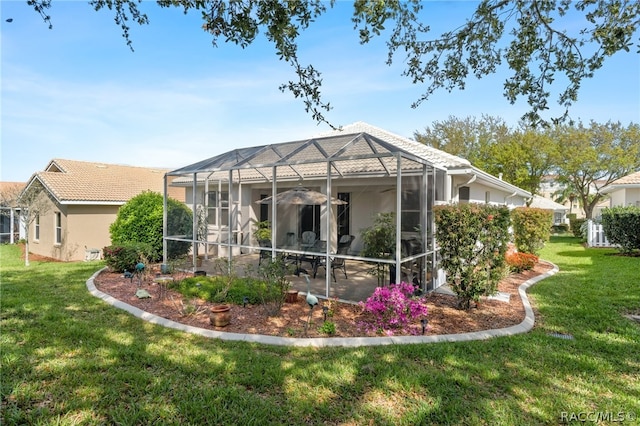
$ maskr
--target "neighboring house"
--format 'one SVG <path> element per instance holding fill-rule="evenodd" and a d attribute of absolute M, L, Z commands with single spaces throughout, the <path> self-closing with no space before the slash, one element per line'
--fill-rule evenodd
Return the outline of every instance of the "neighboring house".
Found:
<path fill-rule="evenodd" d="M 22 218 L 20 214 L 20 210 L 16 205 L 15 200 L 25 186 L 25 182 L 0 182 L 0 243 L 8 243 L 12 244 L 17 242 L 21 239 L 25 238 L 25 232 Z"/>
<path fill-rule="evenodd" d="M 101 254 L 104 247 L 110 245 L 109 226 L 115 221 L 119 207 L 133 197 L 147 190 L 164 193 L 164 175 L 168 170 L 59 159 L 52 159 L 42 172 L 35 173 L 28 181 L 24 191 L 32 189 L 41 191 L 39 196 L 46 207 L 42 215 L 35 218 L 30 225 L 29 236 L 29 252 L 65 261 L 74 261 L 81 260 Z M 171 189 L 168 195 L 184 202 L 184 191 Z"/>
<path fill-rule="evenodd" d="M 234 150 L 170 172 L 166 176 L 174 179 L 172 185 L 186 187 L 186 203 L 194 210 L 206 211 L 206 239 L 197 241 L 185 236 L 165 235 L 166 241 L 187 241 L 207 246 L 210 255 L 233 256 L 257 251 L 260 245 L 253 236 L 258 221 L 271 221 L 273 234 L 272 249 L 277 253 L 297 253 L 291 242 L 300 241 L 305 231 L 312 231 L 323 244 L 313 250 L 326 261 L 339 257 L 355 262 L 374 262 L 395 266 L 396 281 L 409 266 L 424 290 L 432 289 L 444 283 L 437 273 L 438 256 L 435 240 L 433 207 L 438 204 L 459 203 L 488 203 L 513 207 L 525 205 L 532 194 L 478 169 L 464 159 L 364 123 L 358 122 L 333 132 L 302 140 Z M 377 213 L 396 213 L 396 245 L 403 248 L 383 259 L 362 257 L 362 230 L 372 225 Z M 276 204 L 260 202 L 264 198 L 301 186 L 322 193 L 334 200 L 328 208 L 327 203 L 309 204 Z M 335 253 L 342 236 L 354 236 L 348 254 Z M 330 274 L 326 274 L 326 298 L 332 293 Z M 413 265 L 419 265 L 417 273 Z"/>
<path fill-rule="evenodd" d="M 639 171 L 623 177 L 611 183 L 609 186 L 602 190 L 602 194 L 608 194 L 610 198 L 608 207 L 625 206 L 635 206 L 640 207 L 640 171 Z"/>
<path fill-rule="evenodd" d="M 556 225 L 569 224 L 569 220 L 567 217 L 567 212 L 569 208 L 550 199 L 540 196 L 535 195 L 529 207 L 544 209 L 553 211 L 553 224 Z"/>
<path fill-rule="evenodd" d="M 542 177 L 540 187 L 540 196 L 546 199 L 554 201 L 560 198 L 565 189 L 564 185 L 559 183 L 557 175 L 552 174 L 550 175 L 546 175 Z M 568 208 L 567 209 L 569 214 L 575 214 L 577 218 L 584 218 L 585 216 L 584 210 L 580 207 L 580 199 L 576 193 L 570 200 L 569 194 L 565 194 L 565 199 L 561 204 Z"/>

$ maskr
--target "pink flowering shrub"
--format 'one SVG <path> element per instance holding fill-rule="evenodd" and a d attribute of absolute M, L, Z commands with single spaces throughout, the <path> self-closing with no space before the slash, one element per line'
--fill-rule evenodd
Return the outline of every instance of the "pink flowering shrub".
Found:
<path fill-rule="evenodd" d="M 427 306 L 424 299 L 414 296 L 417 286 L 403 282 L 399 284 L 393 284 L 383 287 L 377 287 L 373 294 L 364 302 L 359 302 L 365 312 L 371 314 L 371 320 L 360 324 L 367 332 L 374 331 L 381 334 L 392 335 L 398 331 L 410 334 L 419 334 L 422 329 L 418 321 L 427 316 Z"/>

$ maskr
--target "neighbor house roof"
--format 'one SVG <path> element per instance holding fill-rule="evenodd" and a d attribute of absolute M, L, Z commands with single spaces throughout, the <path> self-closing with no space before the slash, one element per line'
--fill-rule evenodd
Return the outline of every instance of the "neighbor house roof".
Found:
<path fill-rule="evenodd" d="M 60 204 L 123 204 L 133 197 L 147 190 L 164 193 L 164 176 L 168 169 L 150 168 L 62 159 L 52 159 L 43 171 L 35 173 L 30 179 L 27 187 L 31 186 L 35 181 L 39 181 Z M 169 188 L 169 196 L 184 202 L 184 193 L 176 188 Z"/>
<path fill-rule="evenodd" d="M 600 192 L 604 194 L 612 192 L 622 188 L 633 188 L 640 187 L 640 171 L 624 176 L 612 182 L 608 187 L 605 188 Z"/>
<path fill-rule="evenodd" d="M 0 204 L 2 204 L 2 207 L 11 207 L 15 206 L 15 200 L 14 198 L 18 196 L 25 187 L 25 182 L 14 182 L 4 181 L 0 183 Z"/>
<path fill-rule="evenodd" d="M 530 207 L 551 210 L 561 210 L 565 211 L 569 209 L 569 208 L 550 199 L 536 195 L 535 195 L 530 206 Z"/>

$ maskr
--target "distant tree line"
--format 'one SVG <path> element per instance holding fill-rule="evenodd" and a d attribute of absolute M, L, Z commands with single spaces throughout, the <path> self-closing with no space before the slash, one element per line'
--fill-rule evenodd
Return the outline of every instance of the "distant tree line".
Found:
<path fill-rule="evenodd" d="M 474 117 L 458 118 L 452 116 L 443 121 L 436 121 L 422 132 L 414 132 L 414 140 L 467 159 L 475 166 L 528 191 L 535 195 L 540 193 L 543 177 L 553 174 L 562 189 L 557 195 L 558 202 L 579 200 L 587 218 L 591 218 L 595 207 L 603 198 L 602 190 L 616 180 L 640 169 L 640 125 L 632 123 L 626 126 L 618 122 L 597 123 L 593 121 L 586 125 L 582 123 L 563 123 L 550 126 L 533 128 L 523 123 L 512 129 L 500 118 L 484 115 L 479 119 Z"/>

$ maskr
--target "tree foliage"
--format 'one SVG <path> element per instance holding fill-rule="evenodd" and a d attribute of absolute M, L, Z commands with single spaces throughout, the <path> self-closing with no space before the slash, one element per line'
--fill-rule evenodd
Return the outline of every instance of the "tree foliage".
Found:
<path fill-rule="evenodd" d="M 472 300 L 478 301 L 481 296 L 495 293 L 497 286 L 503 275 L 507 245 L 509 237 L 510 214 L 508 208 L 503 206 L 472 204 L 463 204 L 459 205 L 434 206 L 436 229 L 436 239 L 440 248 L 441 264 L 447 275 L 447 282 L 458 297 L 460 309 L 469 309 Z"/>
<path fill-rule="evenodd" d="M 527 207 L 517 207 L 511 213 L 513 228 L 514 239 L 517 249 L 521 252 L 537 255 L 539 251 L 549 239 L 553 222 L 553 211 L 551 210 Z"/>
<path fill-rule="evenodd" d="M 535 124 L 545 120 L 540 114 L 548 109 L 552 84 L 561 81 L 557 102 L 566 109 L 563 115 L 551 119 L 560 120 L 567 117 L 569 108 L 578 98 L 578 93 L 582 80 L 592 77 L 608 57 L 620 51 L 629 51 L 633 45 L 640 21 L 640 3 L 632 1 L 515 0 L 485 0 L 478 3 L 476 9 L 462 26 L 430 38 L 428 4 L 418 0 L 388 1 L 355 0 L 351 19 L 363 45 L 377 37 L 386 37 L 388 50 L 386 63 L 390 65 L 399 57 L 406 66 L 403 74 L 415 84 L 425 84 L 426 88 L 411 107 L 417 107 L 437 90 L 464 89 L 469 77 L 481 78 L 494 73 L 505 63 L 512 70 L 504 85 L 504 95 L 511 104 L 524 97 L 532 108 L 522 119 Z M 302 98 L 306 110 L 319 122 L 327 122 L 323 113 L 331 108 L 321 97 L 322 74 L 311 65 L 299 63 L 297 37 L 336 1 L 309 0 L 305 1 L 257 0 L 157 0 L 158 6 L 182 8 L 185 13 L 200 13 L 203 20 L 202 28 L 212 36 L 214 47 L 220 39 L 244 47 L 253 43 L 260 31 L 274 45 L 278 58 L 287 62 L 294 70 L 297 78 L 280 86 L 281 90 L 288 90 L 297 98 Z M 129 22 L 149 24 L 149 18 L 138 6 L 145 3 L 134 0 L 92 0 L 88 3 L 97 11 L 107 9 L 113 13 L 115 21 L 130 47 Z M 51 19 L 47 12 L 51 7 L 51 0 L 27 0 L 51 27 Z"/>
<path fill-rule="evenodd" d="M 603 200 L 602 190 L 616 180 L 640 168 L 640 125 L 632 123 L 625 127 L 619 122 L 596 123 L 592 121 L 587 127 L 581 123 L 561 124 L 544 128 L 531 128 L 522 123 L 518 129 L 509 129 L 499 118 L 484 116 L 479 120 L 473 118 L 459 119 L 451 116 L 444 122 L 435 122 L 422 133 L 414 132 L 415 140 L 466 158 L 475 166 L 496 176 L 502 176 L 504 180 L 535 194 L 539 193 L 543 177 L 554 173 L 563 189 L 555 194 L 559 202 L 578 199 L 587 217 L 591 218 L 595 206 Z"/>
<path fill-rule="evenodd" d="M 164 202 L 162 194 L 151 191 L 145 191 L 131 199 L 119 209 L 116 219 L 109 227 L 112 245 L 123 245 L 135 243 L 145 243 L 151 246 L 155 255 L 160 256 L 163 246 L 163 206 Z M 168 231 L 169 235 L 190 235 L 193 231 L 193 219 L 191 211 L 182 203 L 168 197 L 167 202 Z M 171 241 L 168 252 L 168 258 L 172 259 L 185 254 L 190 250 L 190 243 Z"/>
<path fill-rule="evenodd" d="M 560 148 L 562 155 L 556 165 L 560 183 L 575 190 L 587 218 L 592 218 L 594 208 L 603 200 L 604 196 L 600 191 L 616 180 L 640 168 L 640 124 L 631 124 L 624 128 L 620 122 L 610 122 L 603 124 L 592 122 L 587 127 L 580 123 L 574 126 L 564 125 L 557 126 L 555 130 L 555 138 Z"/>
<path fill-rule="evenodd" d="M 462 119 L 451 116 L 446 120 L 441 122 L 436 121 L 429 127 L 425 127 L 424 133 L 414 132 L 414 140 L 469 160 L 473 165 L 495 176 L 501 176 L 506 181 L 535 194 L 539 192 L 542 178 L 552 170 L 557 161 L 559 153 L 558 147 L 547 129 L 534 129 L 523 125 L 518 129 L 511 129 L 501 118 L 484 115 L 479 119 L 469 117 Z"/>

